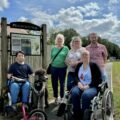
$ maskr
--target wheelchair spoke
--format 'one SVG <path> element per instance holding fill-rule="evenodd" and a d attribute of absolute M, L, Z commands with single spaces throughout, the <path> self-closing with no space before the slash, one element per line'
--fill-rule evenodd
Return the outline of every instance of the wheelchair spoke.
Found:
<path fill-rule="evenodd" d="M 113 97 L 112 92 L 108 89 L 106 89 L 104 95 L 103 96 L 102 105 L 103 109 L 102 112 L 103 120 L 113 120 L 113 105 L 114 107 L 113 102 Z"/>

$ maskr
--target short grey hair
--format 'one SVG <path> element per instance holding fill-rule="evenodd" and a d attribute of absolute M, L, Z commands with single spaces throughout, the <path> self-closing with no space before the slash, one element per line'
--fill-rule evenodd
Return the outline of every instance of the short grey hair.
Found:
<path fill-rule="evenodd" d="M 55 44 L 56 44 L 58 39 L 60 38 L 62 40 L 62 44 L 64 44 L 65 39 L 63 34 L 59 34 L 61 33 L 57 34 L 56 38 L 55 39 Z"/>

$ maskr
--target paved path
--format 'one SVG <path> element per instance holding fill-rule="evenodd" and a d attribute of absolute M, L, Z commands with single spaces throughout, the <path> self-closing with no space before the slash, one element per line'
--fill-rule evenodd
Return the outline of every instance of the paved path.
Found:
<path fill-rule="evenodd" d="M 47 113 L 48 120 L 64 120 L 63 117 L 57 117 L 56 115 L 58 107 L 57 105 L 56 105 L 52 102 L 51 101 L 49 108 L 46 109 L 46 113 Z M 112 90 L 112 63 L 108 63 L 106 66 L 106 70 L 108 75 L 108 84 L 111 90 Z M 8 118 L 10 119 L 0 116 L 0 120 L 20 120 L 18 119 Z M 100 120 L 100 119 L 99 118 L 99 120 Z"/>

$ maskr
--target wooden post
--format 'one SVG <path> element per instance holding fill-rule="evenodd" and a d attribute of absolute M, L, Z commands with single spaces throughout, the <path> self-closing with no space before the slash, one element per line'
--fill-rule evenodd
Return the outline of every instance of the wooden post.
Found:
<path fill-rule="evenodd" d="M 42 53 L 42 66 L 45 70 L 47 67 L 47 29 L 46 24 L 43 24 L 42 27 L 42 31 L 43 29 L 42 34 L 43 36 L 42 39 L 43 37 L 42 42 L 43 47 L 41 48 L 43 48 Z"/>
<path fill-rule="evenodd" d="M 8 62 L 8 50 L 7 52 L 8 48 L 7 31 L 7 19 L 3 17 L 1 19 L 1 51 L 2 49 L 1 54 L 1 87 L 7 86 L 6 85 L 7 76 Z"/>

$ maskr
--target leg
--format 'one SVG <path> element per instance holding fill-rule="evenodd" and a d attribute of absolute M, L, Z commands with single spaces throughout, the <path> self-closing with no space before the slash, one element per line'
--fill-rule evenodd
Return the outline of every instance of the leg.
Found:
<path fill-rule="evenodd" d="M 64 94 L 64 89 L 65 83 L 66 71 L 66 67 L 62 68 L 59 68 L 59 74 L 60 88 L 60 97 L 63 98 Z"/>
<path fill-rule="evenodd" d="M 12 104 L 15 104 L 17 101 L 20 88 L 19 84 L 14 82 L 12 84 L 11 82 L 10 88 L 10 92 L 12 100 Z"/>
<path fill-rule="evenodd" d="M 28 103 L 28 99 L 30 90 L 30 85 L 29 81 L 26 81 L 22 86 L 22 102 L 24 103 Z"/>
<path fill-rule="evenodd" d="M 53 91 L 53 95 L 56 99 L 58 96 L 58 68 L 52 67 L 51 68 L 51 79 Z"/>
<path fill-rule="evenodd" d="M 80 120 L 81 119 L 82 120 L 82 115 L 83 117 L 80 104 L 80 100 L 82 92 L 80 89 L 81 88 L 78 88 L 77 86 L 73 88 L 71 94 L 71 101 L 73 105 L 73 109 L 74 115 L 75 120 Z"/>
<path fill-rule="evenodd" d="M 77 86 L 73 88 L 71 94 L 71 99 L 73 106 L 73 110 L 75 111 L 79 111 L 80 109 L 80 99 L 82 92 L 80 89 L 81 88 L 78 88 Z"/>
<path fill-rule="evenodd" d="M 86 90 L 85 90 L 81 96 L 82 106 L 82 110 L 85 111 L 85 109 L 89 109 L 91 100 L 92 100 L 95 95 L 97 95 L 97 89 L 95 88 L 90 88 Z"/>
<path fill-rule="evenodd" d="M 67 83 L 67 90 L 70 91 L 72 87 L 76 86 L 75 85 L 75 77 L 74 73 L 69 72 L 68 74 Z"/>
<path fill-rule="evenodd" d="M 45 106 L 46 108 L 49 107 L 48 98 L 48 90 L 46 85 L 45 90 Z"/>

